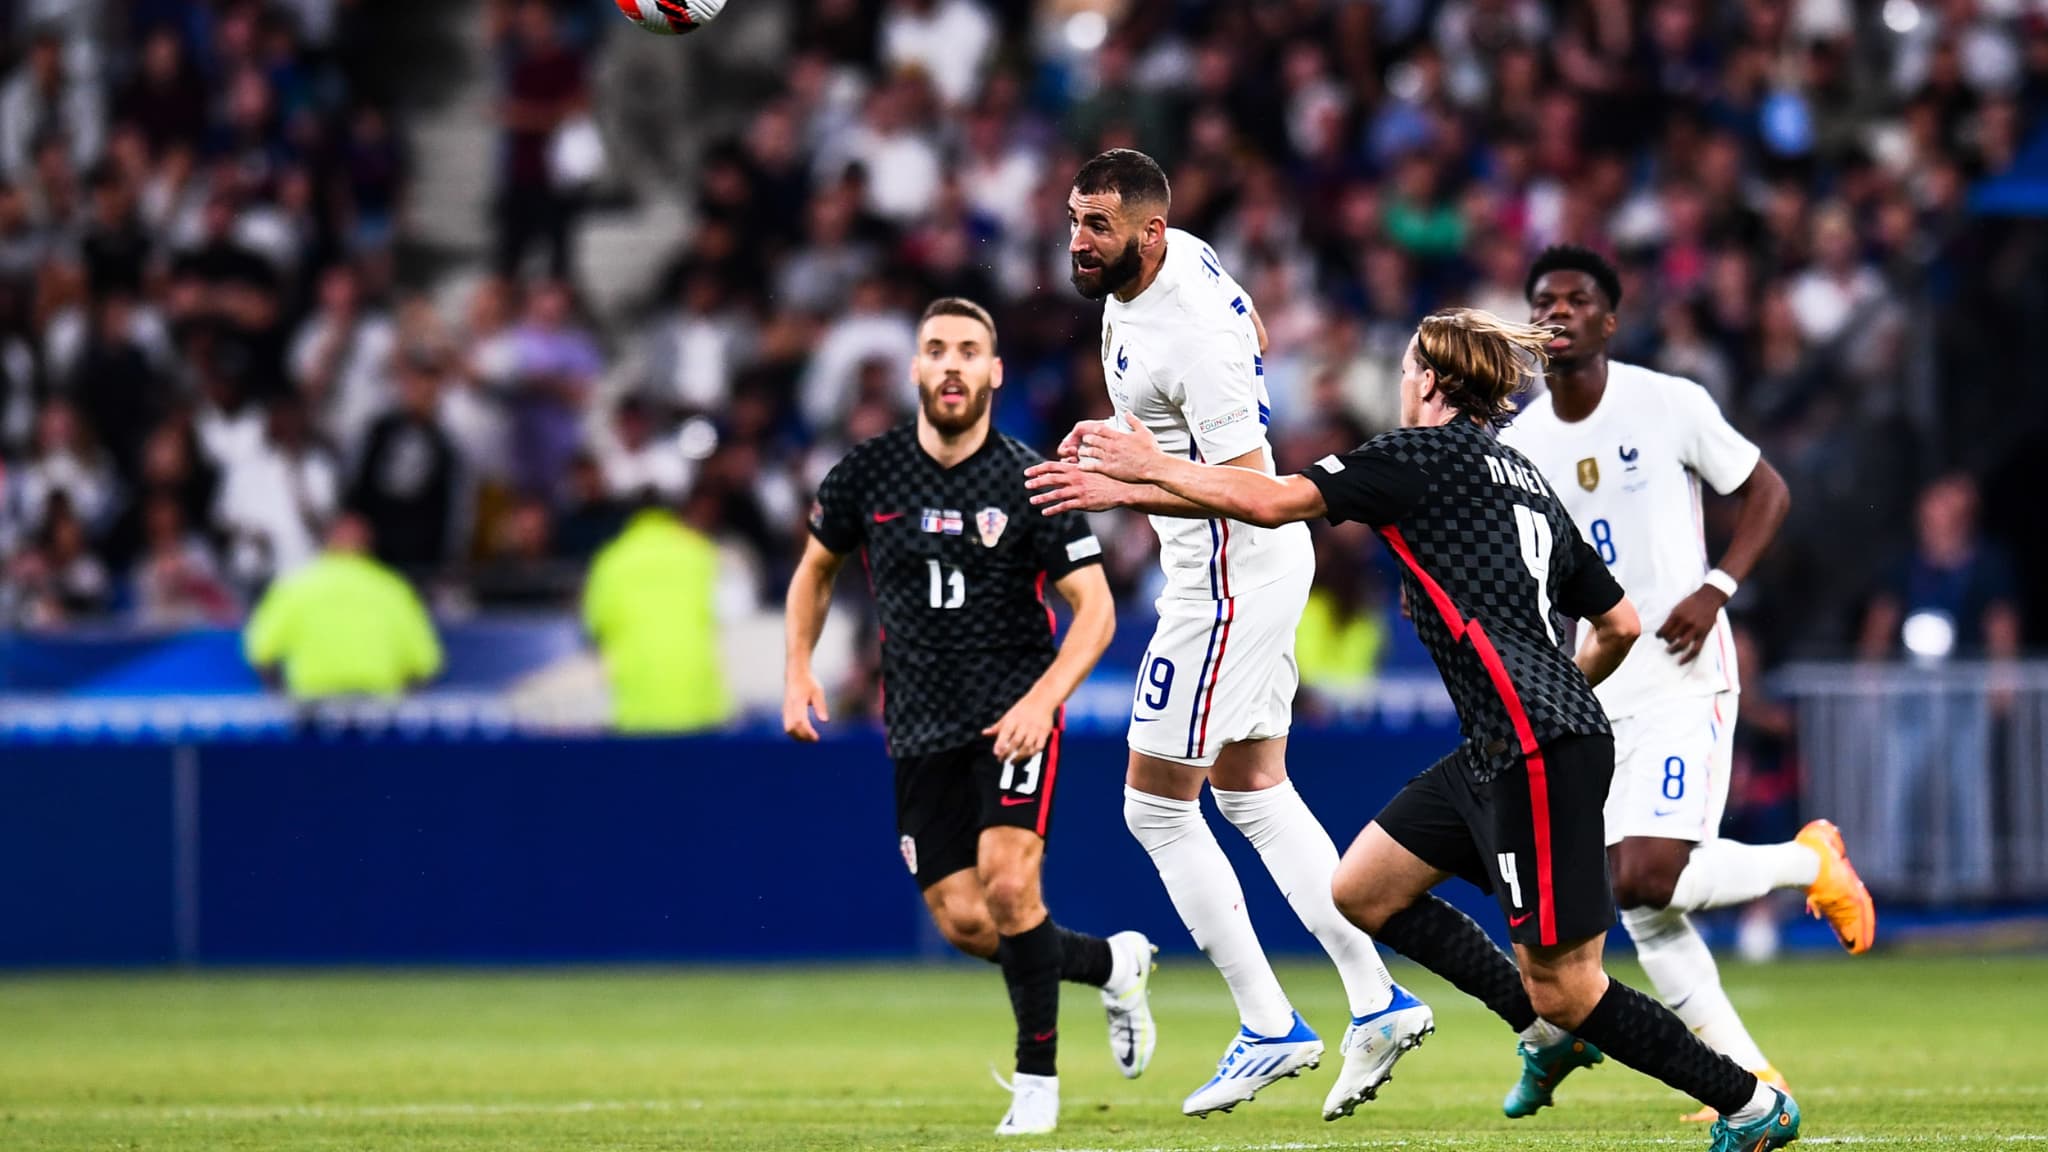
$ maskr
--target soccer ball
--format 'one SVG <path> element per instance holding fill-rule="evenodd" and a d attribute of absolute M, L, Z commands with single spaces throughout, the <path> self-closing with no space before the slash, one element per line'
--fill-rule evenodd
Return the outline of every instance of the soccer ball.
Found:
<path fill-rule="evenodd" d="M 626 18 L 645 31 L 660 35 L 680 35 L 692 32 L 709 23 L 720 14 L 728 0 L 615 0 L 616 5 Z"/>

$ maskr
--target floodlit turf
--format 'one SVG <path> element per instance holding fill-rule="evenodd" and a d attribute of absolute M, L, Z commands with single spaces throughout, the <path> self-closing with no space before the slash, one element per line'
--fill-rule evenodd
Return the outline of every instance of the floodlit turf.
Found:
<path fill-rule="evenodd" d="M 947 966 L 884 968 L 64 976 L 0 978 L 0 1149 L 954 1149 L 999 1147 L 989 1133 L 1007 1103 L 988 1072 L 1006 1066 L 1006 1003 L 994 968 Z M 1440 1032 L 1405 1061 L 1381 1100 L 1347 1121 L 1326 1125 L 1317 1113 L 1335 1064 L 1274 1087 L 1235 1114 L 1198 1122 L 1177 1115 L 1178 1100 L 1206 1076 L 1235 1026 L 1221 983 L 1199 957 L 1173 958 L 1155 984 L 1162 1044 L 1147 1077 L 1126 1083 L 1112 1069 L 1094 993 L 1076 989 L 1064 1001 L 1064 1126 L 1057 1137 L 1001 1143 L 1016 1149 L 1307 1149 L 1399 1146 L 1469 1150 L 1705 1147 L 1705 1131 L 1676 1124 L 1684 1100 L 1613 1063 L 1575 1076 L 1560 1093 L 1561 1107 L 1513 1124 L 1496 1107 L 1516 1067 L 1503 1027 L 1436 981 L 1404 967 L 1397 976 L 1436 1006 Z M 1879 956 L 1727 968 L 1730 992 L 1802 1097 L 1809 1140 L 1907 1148 L 2018 1148 L 2048 1140 L 2048 959 L 1910 959 Z M 1291 993 L 1334 1048 L 1344 1017 L 1338 984 L 1327 968 L 1296 965 L 1282 971 Z"/>

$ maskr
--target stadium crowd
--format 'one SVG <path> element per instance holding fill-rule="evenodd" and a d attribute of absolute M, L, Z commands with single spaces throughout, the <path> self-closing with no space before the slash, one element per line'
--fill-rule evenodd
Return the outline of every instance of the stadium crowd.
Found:
<path fill-rule="evenodd" d="M 1774 650 L 1848 651 L 1912 535 L 1915 494 L 1966 460 L 1946 391 L 1956 386 L 1937 324 L 1990 255 L 1972 248 L 1967 189 L 2008 168 L 2048 106 L 2048 8 L 2021 0 L 1744 0 L 1378 0 L 1219 5 L 1169 0 L 820 0 L 785 28 L 784 56 L 748 62 L 775 89 L 696 153 L 687 235 L 643 309 L 597 323 L 574 276 L 584 193 L 572 143 L 588 129 L 594 55 L 630 30 L 603 4 L 489 3 L 502 126 L 490 269 L 446 312 L 395 279 L 410 165 L 387 100 L 359 85 L 363 4 L 346 0 L 149 0 L 131 5 L 17 4 L 0 103 L 0 606 L 11 625 L 47 628 L 109 618 L 156 627 L 240 621 L 268 581 L 307 562 L 343 509 L 362 513 L 380 557 L 421 584 L 438 610 L 568 608 L 588 559 L 650 493 L 722 546 L 726 611 L 775 606 L 813 484 L 845 448 L 907 414 L 914 315 L 931 295 L 965 294 L 993 308 L 1008 369 L 998 425 L 1041 446 L 1078 418 L 1105 414 L 1096 309 L 1067 286 L 1065 191 L 1082 158 L 1116 144 L 1158 155 L 1175 179 L 1173 223 L 1206 237 L 1255 297 L 1273 341 L 1266 369 L 1283 469 L 1348 446 L 1394 422 L 1398 353 L 1422 313 L 1456 302 L 1521 316 L 1528 258 L 1553 241 L 1592 243 L 1624 268 L 1621 356 L 1701 381 L 1792 481 L 1795 519 L 1736 605 Z M 1318 658 L 1340 679 L 1380 649 L 1390 583 L 1366 535 L 1331 531 L 1319 545 Z M 1142 519 L 1099 524 L 1119 595 L 1141 605 L 1158 575 Z"/>

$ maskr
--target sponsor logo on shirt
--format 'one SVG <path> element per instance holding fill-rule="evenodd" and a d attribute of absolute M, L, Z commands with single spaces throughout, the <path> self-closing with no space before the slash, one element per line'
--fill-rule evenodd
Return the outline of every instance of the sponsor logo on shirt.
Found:
<path fill-rule="evenodd" d="M 1205 435 L 1225 427 L 1248 420 L 1252 415 L 1250 409 L 1244 406 L 1240 406 L 1230 412 L 1220 416 L 1200 421 L 1198 430 Z"/>

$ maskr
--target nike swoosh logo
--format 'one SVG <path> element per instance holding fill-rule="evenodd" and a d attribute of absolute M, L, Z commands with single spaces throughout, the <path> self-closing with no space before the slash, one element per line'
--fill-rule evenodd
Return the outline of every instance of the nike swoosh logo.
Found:
<path fill-rule="evenodd" d="M 1519 917 L 1510 917 L 1509 922 L 1511 927 L 1519 927 L 1528 921 L 1535 913 L 1527 913 Z"/>
<path fill-rule="evenodd" d="M 873 514 L 873 522 L 878 524 L 890 522 L 903 516 L 904 512 L 898 511 L 897 512 L 883 513 L 878 512 Z"/>
<path fill-rule="evenodd" d="M 1155 722 L 1163 717 L 1156 716 L 1133 716 L 1131 720 L 1135 723 Z"/>
<path fill-rule="evenodd" d="M 1056 1029 L 1040 1033 L 1035 1033 L 1033 1037 L 1034 1042 L 1043 1043 L 1053 1039 L 1056 1034 Z"/>
<path fill-rule="evenodd" d="M 1680 810 L 1674 808 L 1672 809 L 1653 809 L 1653 816 L 1660 818 L 1675 814 Z"/>
<path fill-rule="evenodd" d="M 1004 796 L 1000 798 L 1001 805 L 1005 807 L 1025 805 L 1036 802 L 1037 797 L 1016 797 Z"/>

